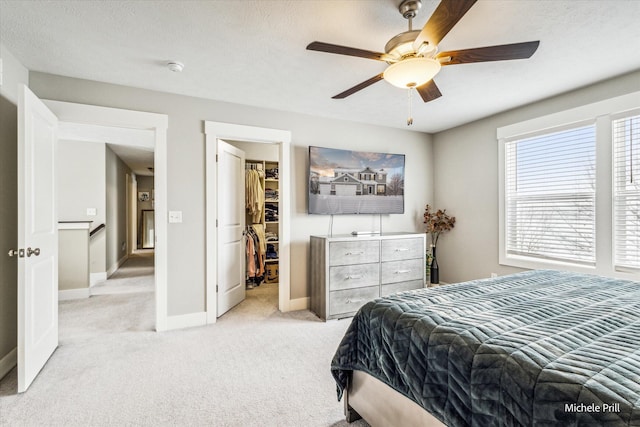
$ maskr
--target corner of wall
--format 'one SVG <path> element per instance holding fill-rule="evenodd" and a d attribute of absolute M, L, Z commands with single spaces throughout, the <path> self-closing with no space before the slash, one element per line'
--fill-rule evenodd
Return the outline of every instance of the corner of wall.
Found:
<path fill-rule="evenodd" d="M 17 364 L 17 347 L 15 347 L 8 353 L 4 357 L 0 358 L 0 380 L 14 368 Z"/>
<path fill-rule="evenodd" d="M 18 96 L 18 88 L 19 84 L 24 84 L 28 86 L 29 82 L 29 70 L 21 64 L 15 56 L 0 42 L 0 58 L 2 61 L 2 84 L 0 87 L 0 94 L 8 99 L 15 104 L 17 104 Z"/>

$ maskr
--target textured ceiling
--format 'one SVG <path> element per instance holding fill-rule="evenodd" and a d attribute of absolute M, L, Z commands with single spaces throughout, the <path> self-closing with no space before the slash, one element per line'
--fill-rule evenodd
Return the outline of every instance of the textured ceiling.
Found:
<path fill-rule="evenodd" d="M 385 70 L 384 62 L 306 51 L 306 44 L 315 40 L 382 52 L 388 39 L 407 28 L 406 20 L 397 12 L 398 0 L 358 1 L 216 0 L 212 1 L 0 1 L 0 41 L 30 70 L 275 109 L 401 128 L 406 128 L 407 93 L 382 81 L 341 101 L 330 97 Z M 442 41 L 440 51 L 535 40 L 541 40 L 540 47 L 531 59 L 444 67 L 435 80 L 444 96 L 425 105 L 414 96 L 414 131 L 436 132 L 640 68 L 640 1 L 620 0 L 587 1 L 479 0 Z M 421 28 L 439 1 L 423 0 L 423 6 L 413 28 Z M 168 60 L 180 60 L 186 65 L 183 73 L 172 73 L 164 66 Z"/>

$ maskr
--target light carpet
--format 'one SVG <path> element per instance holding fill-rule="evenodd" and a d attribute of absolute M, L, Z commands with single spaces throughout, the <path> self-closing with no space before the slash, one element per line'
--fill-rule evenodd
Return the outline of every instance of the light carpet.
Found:
<path fill-rule="evenodd" d="M 154 332 L 154 292 L 119 293 L 94 296 L 88 299 L 60 302 L 60 345 L 27 392 L 17 395 L 16 369 L 0 381 L 0 426 L 125 426 L 129 425 L 178 426 L 298 426 L 346 427 L 341 403 L 337 402 L 334 383 L 330 373 L 330 361 L 351 319 L 323 322 L 308 311 L 282 313 L 277 310 L 277 285 L 263 285 L 247 292 L 247 299 L 210 326 L 160 333 Z M 368 426 L 361 420 L 349 425 L 355 427 Z"/>

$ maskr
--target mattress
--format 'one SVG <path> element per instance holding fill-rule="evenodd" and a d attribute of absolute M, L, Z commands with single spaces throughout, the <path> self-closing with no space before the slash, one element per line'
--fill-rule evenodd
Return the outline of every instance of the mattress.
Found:
<path fill-rule="evenodd" d="M 351 370 L 361 370 L 382 381 L 424 408 L 448 426 L 535 425 L 581 425 L 640 426 L 640 283 L 567 272 L 540 270 L 440 287 L 405 292 L 372 301 L 364 305 L 354 318 L 335 354 L 330 367 L 341 399 Z"/>

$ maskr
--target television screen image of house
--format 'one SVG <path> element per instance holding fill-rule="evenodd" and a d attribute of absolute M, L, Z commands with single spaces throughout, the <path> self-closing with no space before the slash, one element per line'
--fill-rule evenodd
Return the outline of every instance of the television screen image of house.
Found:
<path fill-rule="evenodd" d="M 398 154 L 367 152 L 318 147 L 310 146 L 309 151 L 309 199 L 308 209 L 310 214 L 404 214 L 404 181 L 405 155 Z"/>

